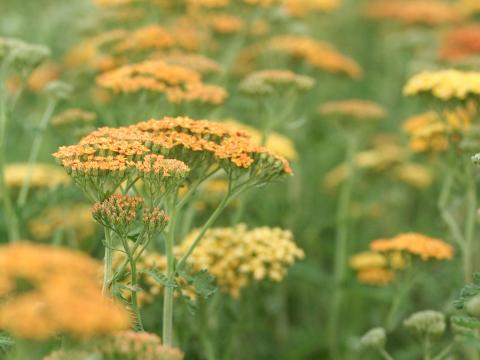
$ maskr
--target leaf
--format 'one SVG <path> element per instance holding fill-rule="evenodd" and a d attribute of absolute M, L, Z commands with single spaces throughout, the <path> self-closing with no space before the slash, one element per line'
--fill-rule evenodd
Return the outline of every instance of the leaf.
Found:
<path fill-rule="evenodd" d="M 216 289 L 215 282 L 215 277 L 206 270 L 203 270 L 193 275 L 193 285 L 197 294 L 205 299 L 209 298 L 211 296 L 215 293 Z"/>
<path fill-rule="evenodd" d="M 188 296 L 182 294 L 180 298 L 185 304 L 188 310 L 191 315 L 195 315 L 196 311 L 198 310 L 198 306 L 197 303 Z"/>
<path fill-rule="evenodd" d="M 156 282 L 165 287 L 170 287 L 177 288 L 178 284 L 174 281 L 169 281 L 169 279 L 162 273 L 157 269 L 153 268 L 155 269 L 147 269 L 140 272 L 148 275 L 152 277 Z"/>
<path fill-rule="evenodd" d="M 1 351 L 5 351 L 9 348 L 13 346 L 15 344 L 14 340 L 10 337 L 6 335 L 0 334 L 0 349 Z"/>
<path fill-rule="evenodd" d="M 479 329 L 480 327 L 480 320 L 475 319 L 475 318 L 464 316 L 453 316 L 451 319 L 452 323 L 458 326 L 464 327 L 470 329 Z"/>

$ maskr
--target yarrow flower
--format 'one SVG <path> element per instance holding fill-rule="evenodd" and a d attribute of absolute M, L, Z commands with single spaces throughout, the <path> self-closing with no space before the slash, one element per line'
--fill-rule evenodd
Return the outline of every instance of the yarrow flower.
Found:
<path fill-rule="evenodd" d="M 366 16 L 375 19 L 390 19 L 406 25 L 419 24 L 430 26 L 461 21 L 464 17 L 458 7 L 447 2 L 424 0 L 407 1 L 401 0 L 380 0 L 369 3 L 366 10 Z"/>
<path fill-rule="evenodd" d="M 64 56 L 63 63 L 69 69 L 75 69 L 84 68 L 96 71 L 105 71 L 113 68 L 118 65 L 117 60 L 103 50 L 105 47 L 110 46 L 127 36 L 128 32 L 123 29 L 113 29 L 85 40 L 73 48 Z"/>
<path fill-rule="evenodd" d="M 144 27 L 137 29 L 130 33 L 113 47 L 113 51 L 117 53 L 122 53 L 134 51 L 142 51 L 156 49 L 163 49 L 172 47 L 175 43 L 174 36 L 167 31 L 166 29 L 159 25 L 149 25 Z"/>
<path fill-rule="evenodd" d="M 416 233 L 407 233 L 403 234 L 400 234 L 390 239 L 382 239 L 373 241 L 370 245 L 371 250 L 377 252 L 398 252 L 398 251 L 417 256 L 425 261 L 430 259 L 437 260 L 449 260 L 453 258 L 454 251 L 452 246 L 439 239 L 432 238 L 422 234 Z"/>
<path fill-rule="evenodd" d="M 150 60 L 139 63 L 130 65 L 126 65 L 98 76 L 97 81 L 98 85 L 112 90 L 116 93 L 135 93 L 143 90 L 148 91 L 164 93 L 169 102 L 176 103 L 197 101 L 203 103 L 220 104 L 227 98 L 227 93 L 225 89 L 216 85 L 208 85 L 203 83 L 199 73 L 191 69 L 176 65 L 172 65 L 160 60 Z"/>
<path fill-rule="evenodd" d="M 304 257 L 304 252 L 294 244 L 292 232 L 276 228 L 261 227 L 249 230 L 243 223 L 229 228 L 214 228 L 207 231 L 203 240 L 188 261 L 192 268 L 198 270 L 206 269 L 214 276 L 221 290 L 226 292 L 235 298 L 239 298 L 241 289 L 247 287 L 253 282 L 269 279 L 275 282 L 281 281 L 286 274 L 288 268 L 296 261 Z M 197 235 L 196 230 L 188 235 L 184 242 L 175 249 L 176 254 L 183 254 Z"/>
<path fill-rule="evenodd" d="M 266 149 L 251 142 L 247 134 L 229 125 L 202 120 L 194 120 L 184 117 L 173 118 L 167 117 L 161 120 L 151 120 L 130 126 L 117 128 L 102 128 L 84 137 L 79 144 L 60 148 L 54 156 L 72 177 L 77 185 L 97 201 L 112 195 L 124 181 L 129 180 L 132 185 L 139 177 L 147 184 L 155 185 L 154 178 L 165 178 L 167 173 L 180 184 L 185 177 L 189 181 L 200 179 L 212 168 L 219 167 L 237 177 L 243 175 L 248 176 L 255 184 L 259 185 L 285 174 L 292 173 L 287 161 Z M 187 168 L 178 161 L 182 161 L 191 169 L 186 176 Z"/>
<path fill-rule="evenodd" d="M 33 188 L 54 188 L 63 185 L 67 185 L 71 182 L 66 174 L 53 165 L 47 164 L 35 164 L 31 169 L 27 163 L 10 163 L 5 168 L 5 182 L 9 188 L 18 188 L 22 186 L 25 179 L 30 172 L 30 186 Z"/>
<path fill-rule="evenodd" d="M 312 38 L 290 35 L 273 37 L 267 45 L 266 50 L 275 51 L 289 55 L 293 57 L 302 59 L 314 67 L 333 73 L 343 73 L 355 79 L 362 77 L 362 70 L 356 62 L 349 58 L 339 53 L 334 47 L 329 44 L 318 41 Z"/>
<path fill-rule="evenodd" d="M 339 8 L 341 4 L 341 0 L 283 0 L 282 4 L 290 15 L 298 17 L 303 17 L 313 13 L 320 12 L 331 12 Z"/>
<path fill-rule="evenodd" d="M 95 203 L 92 209 L 92 214 L 95 220 L 106 227 L 115 229 L 116 232 L 120 234 L 127 234 L 130 226 L 134 223 L 137 218 L 137 215 L 143 203 L 143 198 L 136 196 L 113 194 L 113 195 L 104 200 L 105 201 Z"/>
<path fill-rule="evenodd" d="M 412 151 L 420 153 L 425 152 L 439 152 L 447 150 L 452 143 L 458 144 L 466 134 L 472 124 L 474 118 L 478 111 L 474 102 L 468 101 L 466 106 L 460 107 L 450 110 L 446 110 L 439 114 L 433 111 L 424 113 L 411 117 L 404 122 L 403 127 L 404 132 L 410 136 L 410 147 Z"/>
<path fill-rule="evenodd" d="M 480 94 L 480 72 L 455 70 L 443 70 L 439 71 L 426 71 L 418 74 L 409 79 L 403 90 L 405 96 L 413 96 L 423 94 L 428 94 L 442 101 L 457 100 L 465 100 L 471 96 L 476 96 Z"/>
<path fill-rule="evenodd" d="M 42 340 L 62 334 L 83 338 L 103 335 L 128 328 L 130 321 L 130 316 L 126 310 L 109 299 L 102 296 L 98 281 L 101 266 L 96 261 L 79 252 L 45 245 L 36 245 L 25 243 L 16 243 L 0 247 L 0 266 L 2 270 L 0 276 L 0 328 L 19 338 Z"/>
<path fill-rule="evenodd" d="M 449 31 L 444 35 L 439 55 L 440 59 L 452 62 L 461 62 L 468 61 L 471 57 L 480 55 L 480 25 L 476 24 L 467 24 L 453 29 Z"/>
<path fill-rule="evenodd" d="M 385 255 L 373 252 L 366 251 L 354 255 L 350 257 L 350 267 L 356 271 L 358 281 L 364 284 L 376 286 L 381 286 L 386 285 L 394 281 L 395 275 L 393 270 L 398 267 L 398 262 L 395 258 L 391 259 Z"/>

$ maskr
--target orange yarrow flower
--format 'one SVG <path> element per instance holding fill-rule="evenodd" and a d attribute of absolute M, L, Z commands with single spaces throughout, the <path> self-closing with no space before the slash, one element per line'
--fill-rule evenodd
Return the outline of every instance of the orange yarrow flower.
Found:
<path fill-rule="evenodd" d="M 435 259 L 438 260 L 449 260 L 453 257 L 454 251 L 452 246 L 439 239 L 432 238 L 422 234 L 416 233 L 406 233 L 404 234 L 400 234 L 390 239 L 382 239 L 373 241 L 370 246 L 372 251 L 381 252 L 388 252 L 403 251 L 418 256 L 423 260 Z"/>

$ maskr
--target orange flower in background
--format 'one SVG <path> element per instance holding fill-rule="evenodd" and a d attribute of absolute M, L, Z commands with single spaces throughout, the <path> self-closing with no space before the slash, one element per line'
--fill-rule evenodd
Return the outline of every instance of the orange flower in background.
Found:
<path fill-rule="evenodd" d="M 440 152 L 448 149 L 451 142 L 458 143 L 471 126 L 472 122 L 478 111 L 474 102 L 468 102 L 466 106 L 458 107 L 452 110 L 445 110 L 442 115 L 433 111 L 410 117 L 403 123 L 403 131 L 410 136 L 410 147 L 412 151 L 420 153 L 427 152 Z"/>
<path fill-rule="evenodd" d="M 220 104 L 226 99 L 227 93 L 225 89 L 216 85 L 210 85 L 204 84 L 201 80 L 201 75 L 197 72 L 191 69 L 176 65 L 172 65 L 160 60 L 150 60 L 139 63 L 130 65 L 126 65 L 98 76 L 97 81 L 98 85 L 112 90 L 116 93 L 133 93 L 144 90 L 164 93 L 168 101 L 174 103 L 198 101 L 203 103 Z"/>
<path fill-rule="evenodd" d="M 105 59 L 109 57 L 102 51 L 102 47 L 109 45 L 124 38 L 129 33 L 125 30 L 121 29 L 115 29 L 100 34 L 94 37 L 86 39 L 67 53 L 64 57 L 63 62 L 66 68 L 71 69 L 75 69 L 81 67 L 85 67 L 97 70 L 99 67 L 104 69 L 105 63 Z"/>
<path fill-rule="evenodd" d="M 28 87 L 31 91 L 35 92 L 39 92 L 43 90 L 47 85 L 50 81 L 58 80 L 60 76 L 60 65 L 50 62 L 48 62 L 43 64 L 39 67 L 34 70 L 30 76 L 28 80 Z"/>
<path fill-rule="evenodd" d="M 341 0 L 283 0 L 283 5 L 286 9 L 289 14 L 293 16 L 303 17 L 308 15 L 314 12 L 330 12 L 337 9 L 341 4 Z"/>
<path fill-rule="evenodd" d="M 443 60 L 455 62 L 465 60 L 471 57 L 480 55 L 480 24 L 470 24 L 456 28 L 446 33 L 443 38 L 439 56 Z"/>
<path fill-rule="evenodd" d="M 206 16 L 206 21 L 208 25 L 213 31 L 218 33 L 225 34 L 235 33 L 241 31 L 244 26 L 244 22 L 242 18 L 238 16 L 226 14 L 210 14 Z"/>
<path fill-rule="evenodd" d="M 114 52 L 122 53 L 134 50 L 137 51 L 141 51 L 155 49 L 163 49 L 171 47 L 175 44 L 174 36 L 164 28 L 158 25 L 149 25 L 144 27 L 137 29 L 130 33 L 116 45 L 114 47 Z"/>
<path fill-rule="evenodd" d="M 393 282 L 395 277 L 394 272 L 388 269 L 382 268 L 373 268 L 369 269 L 365 269 L 361 270 L 357 273 L 357 277 L 358 281 L 362 283 L 367 285 L 378 286 L 383 286 L 389 284 Z"/>
<path fill-rule="evenodd" d="M 130 316 L 127 310 L 110 299 L 102 296 L 99 280 L 101 272 L 101 264 L 80 252 L 46 245 L 37 245 L 26 243 L 16 243 L 0 247 L 0 284 L 4 284 L 0 289 L 3 300 L 0 304 L 0 328 L 12 334 L 16 337 L 37 340 L 44 340 L 62 334 L 80 338 L 86 338 L 101 335 L 128 328 L 130 324 Z"/>
<path fill-rule="evenodd" d="M 368 4 L 366 10 L 366 16 L 373 19 L 389 19 L 400 23 L 406 25 L 418 24 L 432 26 L 449 23 L 459 22 L 465 18 L 459 8 L 451 3 L 438 1 L 426 0 L 379 0 Z"/>
<path fill-rule="evenodd" d="M 432 259 L 439 260 L 449 260 L 453 258 L 454 251 L 452 246 L 439 239 L 432 238 L 422 234 L 416 233 L 406 233 L 404 234 L 400 234 L 390 239 L 375 240 L 370 245 L 371 251 L 382 252 L 392 252 L 399 251 L 406 252 L 419 257 L 423 260 L 428 260 Z"/>
<path fill-rule="evenodd" d="M 318 41 L 312 38 L 304 36 L 285 35 L 272 38 L 265 48 L 271 51 L 277 51 L 293 57 L 304 60 L 312 66 L 328 72 L 345 74 L 355 79 L 361 78 L 362 71 L 359 65 L 353 60 L 339 53 L 332 45 Z"/>

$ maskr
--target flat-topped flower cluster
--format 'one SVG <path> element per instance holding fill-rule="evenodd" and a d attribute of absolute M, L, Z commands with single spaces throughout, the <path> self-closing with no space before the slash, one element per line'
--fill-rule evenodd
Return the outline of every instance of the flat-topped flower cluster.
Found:
<path fill-rule="evenodd" d="M 187 173 L 190 180 L 201 175 L 212 167 L 222 168 L 228 173 L 248 172 L 250 178 L 255 178 L 261 183 L 284 174 L 291 174 L 292 170 L 285 159 L 272 153 L 265 148 L 254 144 L 246 133 L 228 125 L 204 120 L 195 120 L 185 117 L 167 117 L 161 120 L 151 120 L 124 127 L 114 128 L 101 128 L 84 137 L 78 144 L 62 147 L 53 155 L 81 188 L 88 189 L 87 194 L 99 194 L 94 199 L 102 199 L 110 195 L 125 181 L 132 178 L 142 178 L 145 182 L 152 171 L 163 178 L 172 177 L 185 177 Z"/>

